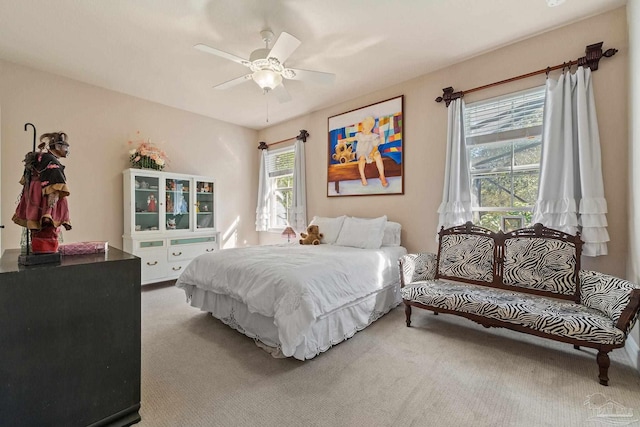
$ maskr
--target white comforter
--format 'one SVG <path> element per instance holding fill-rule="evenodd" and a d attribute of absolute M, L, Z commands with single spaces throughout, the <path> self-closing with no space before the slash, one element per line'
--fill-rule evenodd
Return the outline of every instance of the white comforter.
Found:
<path fill-rule="evenodd" d="M 247 305 L 250 311 L 274 318 L 274 322 L 278 330 L 282 353 L 286 356 L 291 356 L 315 320 L 331 311 L 399 281 L 398 258 L 406 253 L 405 247 L 383 247 L 376 251 L 331 245 L 292 245 L 288 244 L 229 249 L 199 256 L 191 262 L 176 282 L 176 286 L 182 288 L 189 298 L 194 287 L 231 296 Z"/>

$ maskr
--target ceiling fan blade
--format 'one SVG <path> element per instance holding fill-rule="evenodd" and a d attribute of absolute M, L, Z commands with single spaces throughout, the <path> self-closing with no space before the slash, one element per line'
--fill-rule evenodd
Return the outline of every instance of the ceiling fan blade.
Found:
<path fill-rule="evenodd" d="M 332 84 L 335 80 L 335 74 L 323 72 L 306 70 L 298 69 L 290 69 L 295 73 L 295 77 L 289 78 L 292 80 L 301 80 L 313 82 L 323 84 Z"/>
<path fill-rule="evenodd" d="M 247 74 L 228 81 L 214 86 L 214 89 L 221 90 L 227 89 L 238 85 L 246 81 L 251 80 L 252 80 L 252 74 Z"/>
<path fill-rule="evenodd" d="M 282 32 L 276 41 L 274 45 L 269 53 L 268 57 L 273 57 L 277 58 L 282 65 L 286 61 L 293 52 L 298 48 L 301 43 L 302 42 L 290 34 L 285 32 Z"/>
<path fill-rule="evenodd" d="M 198 50 L 218 56 L 246 66 L 250 63 L 248 60 L 244 59 L 232 54 L 219 50 L 203 44 L 197 44 L 192 47 Z"/>
<path fill-rule="evenodd" d="M 279 85 L 275 87 L 272 91 L 280 103 L 291 101 L 291 97 L 289 93 L 283 84 L 279 84 Z"/>

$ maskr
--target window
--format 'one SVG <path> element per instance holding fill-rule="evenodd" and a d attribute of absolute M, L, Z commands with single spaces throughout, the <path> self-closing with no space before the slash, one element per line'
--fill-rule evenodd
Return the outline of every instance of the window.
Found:
<path fill-rule="evenodd" d="M 544 102 L 544 86 L 469 104 L 465 109 L 465 136 L 470 169 L 474 219 L 475 224 L 497 231 L 510 222 L 530 226 L 532 209 L 537 197 L 541 154 L 542 125 Z"/>
<path fill-rule="evenodd" d="M 282 229 L 288 225 L 288 218 L 293 196 L 293 172 L 294 168 L 295 152 L 292 146 L 287 148 L 274 150 L 269 152 L 267 156 L 267 172 L 270 185 L 269 206 L 269 229 Z"/>

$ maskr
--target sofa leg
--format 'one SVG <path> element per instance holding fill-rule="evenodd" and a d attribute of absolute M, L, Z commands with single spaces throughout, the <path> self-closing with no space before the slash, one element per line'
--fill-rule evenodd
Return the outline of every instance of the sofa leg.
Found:
<path fill-rule="evenodd" d="M 438 315 L 439 313 L 435 311 L 433 313 L 434 315 Z"/>
<path fill-rule="evenodd" d="M 407 328 L 411 326 L 411 314 L 412 310 L 410 305 L 406 304 L 405 305 L 406 324 Z"/>
<path fill-rule="evenodd" d="M 601 385 L 608 386 L 608 369 L 610 365 L 610 359 L 607 352 L 603 351 L 599 351 L 596 358 L 599 368 L 599 379 Z"/>
<path fill-rule="evenodd" d="M 574 344 L 574 346 L 573 344 L 574 349 L 579 350 L 580 348 L 580 346 Z"/>

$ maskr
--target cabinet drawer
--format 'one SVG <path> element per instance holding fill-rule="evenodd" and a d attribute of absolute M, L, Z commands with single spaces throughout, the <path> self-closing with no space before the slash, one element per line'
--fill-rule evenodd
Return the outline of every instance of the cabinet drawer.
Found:
<path fill-rule="evenodd" d="M 192 260 L 182 260 L 184 261 L 172 262 L 168 263 L 167 274 L 170 279 L 173 279 L 178 277 L 184 271 L 191 261 Z"/>
<path fill-rule="evenodd" d="M 160 250 L 141 250 L 136 252 L 135 255 L 141 257 L 141 273 L 143 282 L 147 282 L 154 279 L 161 278 L 166 275 L 166 268 L 167 264 L 166 259 L 166 249 Z"/>
<path fill-rule="evenodd" d="M 168 247 L 167 256 L 168 261 L 170 262 L 186 260 L 190 260 L 194 258 L 199 255 L 207 253 L 212 252 L 217 249 L 217 245 L 214 241 L 210 243 L 199 244 L 181 245 L 172 245 Z"/>

